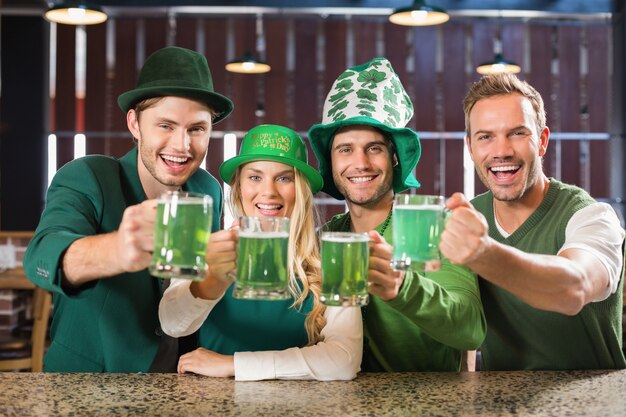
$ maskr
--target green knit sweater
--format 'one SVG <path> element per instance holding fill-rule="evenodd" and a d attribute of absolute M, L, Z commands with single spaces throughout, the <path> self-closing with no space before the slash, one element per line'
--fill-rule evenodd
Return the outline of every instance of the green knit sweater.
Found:
<path fill-rule="evenodd" d="M 556 369 L 596 369 L 625 368 L 626 363 L 622 350 L 622 278 L 616 292 L 604 301 L 588 303 L 575 317 L 541 310 L 531 307 L 509 292 L 481 278 L 479 280 L 482 300 L 488 324 L 487 336 L 482 347 L 481 370 Z M 550 179 L 550 187 L 541 205 L 516 231 L 506 239 L 500 234 L 495 224 L 493 208 L 493 194 L 488 192 L 475 198 L 472 203 L 487 218 L 490 238 L 528 253 L 556 255 L 565 242 L 565 231 L 568 221 L 576 211 L 595 202 L 583 189 Z"/>

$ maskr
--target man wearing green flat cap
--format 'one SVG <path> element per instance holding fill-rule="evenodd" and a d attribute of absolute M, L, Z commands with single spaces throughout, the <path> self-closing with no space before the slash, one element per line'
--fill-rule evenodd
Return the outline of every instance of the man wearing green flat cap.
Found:
<path fill-rule="evenodd" d="M 413 173 L 421 154 L 418 135 L 406 126 L 413 114 L 413 105 L 387 58 L 377 58 L 367 63 L 347 69 L 336 80 L 326 98 L 322 122 L 311 127 L 308 137 L 319 162 L 319 169 L 324 179 L 323 191 L 338 199 L 345 199 L 349 211 L 331 219 L 322 229 L 333 231 L 369 232 L 371 241 L 369 281 L 370 303 L 363 309 L 364 337 L 363 371 L 456 371 L 460 369 L 463 351 L 476 349 L 485 337 L 486 327 L 476 276 L 468 269 L 443 261 L 439 271 L 419 272 L 415 271 L 395 272 L 390 265 L 392 250 L 392 209 L 395 194 L 420 186 Z"/>
<path fill-rule="evenodd" d="M 161 282 L 149 275 L 148 269 L 154 244 L 153 237 L 156 197 L 164 191 L 181 189 L 210 195 L 213 199 L 213 229 L 218 230 L 222 203 L 221 189 L 216 179 L 199 167 L 207 152 L 212 126 L 232 113 L 232 101 L 214 91 L 210 70 L 204 56 L 185 48 L 167 47 L 154 52 L 144 63 L 136 88 L 119 96 L 118 105 L 126 113 L 127 125 L 138 146 L 122 157 L 89 156 L 69 162 L 57 172 L 48 191 L 46 207 L 24 259 L 25 272 L 34 283 L 54 293 L 54 313 L 51 329 L 52 342 L 44 360 L 44 370 L 49 371 L 78 372 L 119 372 L 174 371 L 179 353 L 176 339 L 163 338 L 158 319 L 158 306 L 161 295 Z"/>

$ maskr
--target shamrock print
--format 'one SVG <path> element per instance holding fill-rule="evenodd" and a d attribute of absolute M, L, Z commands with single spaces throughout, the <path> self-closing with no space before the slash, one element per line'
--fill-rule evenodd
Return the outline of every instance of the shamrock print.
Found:
<path fill-rule="evenodd" d="M 382 72 L 372 69 L 372 70 L 362 72 L 357 78 L 357 81 L 361 82 L 363 87 L 373 89 L 375 88 L 377 83 L 378 84 L 386 78 L 386 73 Z"/>
<path fill-rule="evenodd" d="M 357 90 L 356 94 L 358 98 L 362 99 L 363 100 L 374 101 L 378 100 L 376 94 L 371 92 L 371 91 L 363 89 L 359 89 L 361 90 Z"/>

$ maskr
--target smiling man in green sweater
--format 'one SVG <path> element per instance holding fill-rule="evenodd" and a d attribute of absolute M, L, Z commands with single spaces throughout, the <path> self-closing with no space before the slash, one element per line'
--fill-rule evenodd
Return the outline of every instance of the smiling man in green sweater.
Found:
<path fill-rule="evenodd" d="M 622 350 L 622 305 L 624 232 L 613 209 L 606 204 L 597 202 L 583 190 L 546 176 L 542 168 L 542 157 L 546 154 L 550 133 L 541 96 L 533 87 L 512 75 L 499 74 L 484 77 L 472 86 L 465 99 L 466 141 L 479 176 L 489 191 L 475 198 L 471 204 L 459 193 L 447 202 L 453 212 L 441 239 L 441 252 L 453 262 L 468 266 L 478 274 L 482 299 L 488 324 L 487 336 L 482 349 L 482 370 L 625 368 L 626 364 Z"/>
<path fill-rule="evenodd" d="M 319 162 L 319 169 L 324 178 L 324 191 L 337 199 L 345 199 L 350 212 L 335 216 L 322 230 L 339 231 L 369 232 L 372 240 L 369 277 L 370 304 L 362 309 L 364 321 L 364 341 L 362 371 L 456 371 L 460 369 L 462 352 L 479 346 L 485 335 L 485 321 L 475 275 L 468 269 L 443 261 L 441 270 L 434 272 L 394 272 L 390 267 L 393 220 L 392 207 L 395 194 L 419 186 L 413 172 L 421 154 L 418 135 L 406 125 L 413 115 L 413 106 L 390 62 L 382 57 L 348 69 L 337 78 L 326 98 L 322 122 L 309 129 L 309 139 Z"/>

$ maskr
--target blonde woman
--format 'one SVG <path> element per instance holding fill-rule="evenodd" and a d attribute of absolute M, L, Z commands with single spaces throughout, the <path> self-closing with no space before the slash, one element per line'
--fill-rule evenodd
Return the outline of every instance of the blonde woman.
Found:
<path fill-rule="evenodd" d="M 233 376 L 238 380 L 291 379 L 345 380 L 354 378 L 359 370 L 362 356 L 362 323 L 360 307 L 325 307 L 319 300 L 321 282 L 319 250 L 315 229 L 313 194 L 321 189 L 323 182 L 319 173 L 307 163 L 307 149 L 302 139 L 293 130 L 277 125 L 261 125 L 250 130 L 243 139 L 239 155 L 224 162 L 220 168 L 220 177 L 232 187 L 230 201 L 234 216 L 290 216 L 289 270 L 291 299 L 274 301 L 241 300 L 233 298 L 229 289 L 232 284 L 232 273 L 236 268 L 237 230 L 223 230 L 211 235 L 206 258 L 210 270 L 203 282 L 173 280 L 163 297 L 158 311 L 164 333 L 177 337 L 188 335 L 199 329 L 199 348 L 180 357 L 178 373 L 190 372 L 217 377 Z"/>

